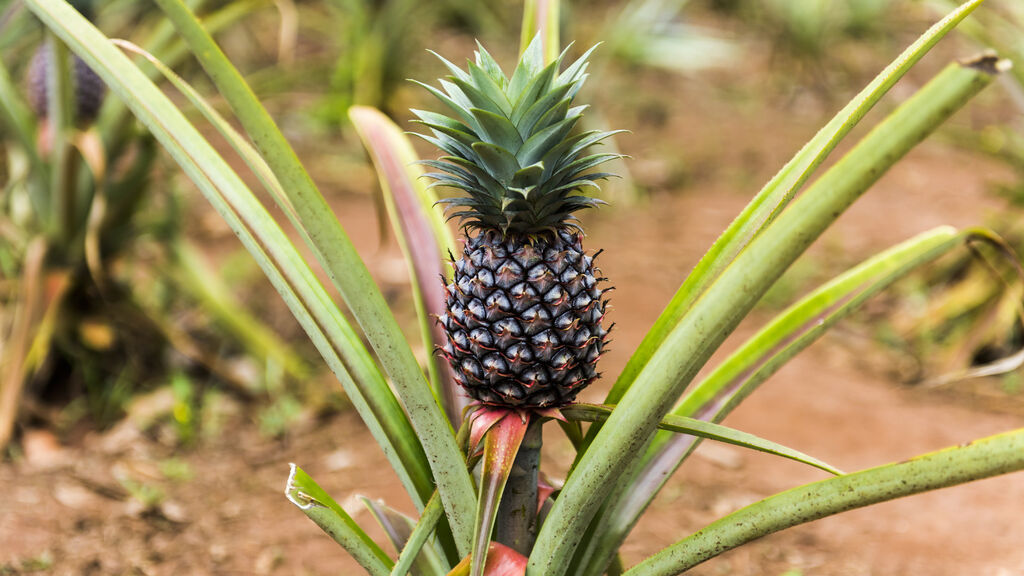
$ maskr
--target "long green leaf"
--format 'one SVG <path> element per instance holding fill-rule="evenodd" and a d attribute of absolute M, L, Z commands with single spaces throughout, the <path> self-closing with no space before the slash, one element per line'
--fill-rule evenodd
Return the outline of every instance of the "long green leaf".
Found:
<path fill-rule="evenodd" d="M 737 405 L 790 359 L 818 339 L 837 322 L 855 310 L 868 299 L 918 267 L 962 246 L 973 237 L 987 237 L 988 232 L 981 230 L 959 232 L 949 227 L 941 227 L 911 239 L 871 258 L 815 290 L 778 316 L 742 345 L 685 396 L 673 414 L 719 423 Z M 606 550 L 617 550 L 654 497 L 699 442 L 696 438 L 659 433 L 637 465 L 638 472 L 624 476 L 593 522 L 600 528 L 577 556 L 576 562 L 588 566 L 582 574 L 600 574 L 612 557 Z"/>
<path fill-rule="evenodd" d="M 119 98 L 109 98 L 105 100 L 96 123 L 102 135 L 108 154 L 112 159 L 118 157 L 124 150 L 132 135 L 130 111 Z M 187 47 L 176 34 L 173 26 L 167 19 L 160 17 L 158 22 L 151 26 L 151 30 L 138 43 L 146 52 L 152 55 L 170 69 L 176 69 L 189 54 Z M 220 9 L 209 13 L 203 19 L 203 24 L 210 34 L 214 34 L 254 11 L 255 7 L 262 5 L 270 5 L 270 0 L 253 0 L 249 2 L 239 0 Z M 191 10 L 201 10 L 210 0 L 193 0 L 189 2 Z M 144 68 L 143 72 L 154 82 L 161 74 L 156 69 Z"/>
<path fill-rule="evenodd" d="M 636 462 L 659 423 L 703 364 L 790 264 L 896 161 L 993 80 L 998 65 L 951 65 L 901 106 L 776 219 L 775 224 L 765 229 L 722 273 L 671 332 L 637 377 L 637 386 L 629 390 L 572 473 L 543 527 L 530 561 L 533 573 L 563 574 L 597 510 L 622 473 Z"/>
<path fill-rule="evenodd" d="M 977 43 L 988 49 L 993 49 L 1000 54 L 1016 63 L 1024 61 L 1024 45 L 1020 41 L 1020 30 L 1024 23 L 1024 14 L 1018 8 L 1017 12 L 992 10 L 981 13 L 975 18 L 967 21 L 960 27 L 959 31 L 973 39 Z M 924 3 L 930 6 L 936 13 L 946 13 L 957 4 L 948 0 L 929 0 Z M 1018 84 L 1024 86 L 1024 68 L 1016 66 L 1009 72 L 1015 77 Z"/>
<path fill-rule="evenodd" d="M 775 372 L 787 361 L 815 341 L 839 320 L 855 310 L 865 301 L 915 269 L 975 240 L 1005 247 L 1005 242 L 995 232 L 980 228 L 958 231 L 947 225 L 919 235 L 876 255 L 822 286 L 783 312 L 745 343 L 685 396 L 674 413 L 701 417 L 723 417 L 758 385 Z"/>
<path fill-rule="evenodd" d="M 713 440 L 778 456 L 809 465 L 835 475 L 840 475 L 842 472 L 822 461 L 801 452 L 735 429 L 698 419 L 670 414 L 663 418 L 657 428 L 678 435 L 682 435 Z M 606 421 L 616 407 L 581 403 L 570 405 L 560 410 L 567 419 L 590 422 Z"/>
<path fill-rule="evenodd" d="M 0 113 L 0 117 L 17 138 L 22 147 L 28 155 L 33 166 L 40 166 L 40 161 L 36 148 L 36 126 L 35 117 L 13 81 L 7 68 L 0 61 Z"/>
<path fill-rule="evenodd" d="M 379 501 L 372 500 L 361 495 L 360 499 L 384 530 L 392 544 L 399 553 L 405 550 L 416 528 L 416 523 L 410 518 Z M 442 560 L 435 550 L 429 546 L 423 547 L 421 541 L 418 545 L 418 552 L 415 556 L 413 569 L 411 573 L 415 576 L 443 576 L 448 569 L 442 566 Z M 443 509 L 438 498 L 431 498 L 436 501 L 438 512 L 433 513 L 438 516 Z M 390 572 L 394 573 L 398 568 L 397 562 Z"/>
<path fill-rule="evenodd" d="M 455 383 L 448 364 L 432 351 L 446 342 L 444 329 L 437 320 L 445 311 L 445 296 L 443 279 L 447 277 L 441 254 L 454 254 L 457 249 L 451 232 L 445 223 L 443 211 L 437 204 L 437 196 L 422 179 L 423 171 L 409 139 L 386 115 L 371 107 L 355 106 L 349 109 L 349 116 L 371 157 L 378 174 L 388 214 L 409 268 L 422 339 L 429 355 L 428 366 L 433 387 L 453 427 L 460 421 L 468 399 Z"/>
<path fill-rule="evenodd" d="M 50 200 L 45 191 L 49 189 L 49 174 L 43 169 L 44 165 L 37 149 L 37 124 L 33 113 L 23 98 L 5 66 L 0 61 L 0 120 L 17 138 L 29 162 L 29 178 L 31 178 L 29 196 L 33 208 L 39 220 L 45 222 L 49 209 Z"/>
<path fill-rule="evenodd" d="M 57 0 L 30 0 L 27 5 L 101 76 L 111 89 L 151 131 L 228 223 L 254 257 L 345 388 L 347 394 L 377 440 L 417 504 L 421 506 L 434 490 L 427 460 L 404 413 L 358 336 L 334 304 L 316 276 L 281 229 L 237 175 L 156 86 L 95 28 L 64 2 Z"/>
<path fill-rule="evenodd" d="M 973 0 L 963 4 L 933 26 L 912 44 L 824 126 L 764 187 L 716 241 L 685 280 L 629 360 L 605 400 L 605 404 L 617 404 L 661 344 L 695 302 L 748 244 L 770 224 L 838 144 L 909 69 L 944 36 L 985 0 Z M 588 432 L 587 443 L 592 440 L 601 427 L 595 426 Z"/>
<path fill-rule="evenodd" d="M 286 497 L 351 554 L 356 561 L 373 576 L 386 576 L 390 573 L 394 563 L 387 555 L 337 503 L 307 474 L 295 464 L 291 464 L 291 470 L 285 490 Z"/>
<path fill-rule="evenodd" d="M 211 77 L 282 184 L 297 214 L 293 222 L 342 296 L 379 358 L 401 399 L 426 453 L 460 553 L 468 553 L 471 537 L 475 494 L 471 480 L 455 442 L 452 427 L 431 393 L 429 385 L 385 300 L 345 232 L 283 135 L 239 73 L 181 0 L 156 0 Z"/>
<path fill-rule="evenodd" d="M 430 498 L 413 530 L 401 551 L 390 576 L 405 576 L 416 562 L 421 551 L 438 524 L 444 510 L 438 494 L 436 492 Z"/>
<path fill-rule="evenodd" d="M 327 322 L 338 326 L 340 332 L 324 334 L 322 330 L 320 336 L 332 342 L 330 348 L 320 348 L 329 365 L 338 374 L 347 394 L 385 452 L 417 506 L 422 506 L 432 488 L 425 456 L 416 441 L 414 432 L 369 353 L 351 327 L 332 304 L 321 312 Z M 154 56 L 130 42 L 114 39 L 113 43 L 125 50 L 142 56 L 183 94 L 221 134 L 242 158 L 282 209 L 295 213 L 279 181 L 256 150 L 190 85 Z M 317 302 L 331 302 L 329 297 L 318 281 L 309 283 Z M 301 260 L 295 253 L 289 255 L 289 260 L 295 262 Z M 336 367 L 345 363 L 350 365 L 349 369 L 340 371 Z M 304 262 L 298 265 L 307 269 L 306 274 L 312 277 L 312 272 Z M 348 350 L 339 355 L 337 350 Z"/>
<path fill-rule="evenodd" d="M 247 139 L 243 136 L 204 98 L 187 82 L 167 65 L 146 50 L 128 41 L 113 39 L 112 43 L 126 51 L 141 56 L 182 94 L 225 139 L 242 159 L 282 210 L 294 216 L 295 212 L 281 184 L 265 161 Z"/>
<path fill-rule="evenodd" d="M 923 492 L 947 487 L 1024 469 L 1024 429 L 1000 434 L 911 459 L 809 484 L 769 497 L 726 516 L 642 562 L 624 573 L 629 576 L 670 576 L 682 573 L 706 560 L 750 541 L 784 529 L 850 510 Z"/>

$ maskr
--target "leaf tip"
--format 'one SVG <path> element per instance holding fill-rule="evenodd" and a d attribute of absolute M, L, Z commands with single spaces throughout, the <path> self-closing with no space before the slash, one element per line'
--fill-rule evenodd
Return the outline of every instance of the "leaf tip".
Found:
<path fill-rule="evenodd" d="M 994 76 L 1004 73 L 1012 69 L 1013 65 L 1011 61 L 1007 59 L 1001 58 L 993 51 L 988 51 L 972 57 L 959 60 L 958 63 L 965 68 L 970 68 Z"/>
<path fill-rule="evenodd" d="M 314 498 L 301 490 L 297 478 L 302 471 L 295 463 L 289 463 L 290 469 L 285 489 L 285 495 L 287 499 L 299 508 L 303 510 L 308 510 L 318 503 Z"/>

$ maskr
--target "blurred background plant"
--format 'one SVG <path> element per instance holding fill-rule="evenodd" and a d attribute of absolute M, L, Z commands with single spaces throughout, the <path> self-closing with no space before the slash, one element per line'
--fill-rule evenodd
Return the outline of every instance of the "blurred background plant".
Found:
<path fill-rule="evenodd" d="M 309 75 L 306 67 L 296 78 L 314 79 L 317 91 L 323 91 L 323 79 L 327 78 L 328 91 L 316 109 L 317 119 L 329 126 L 347 124 L 347 109 L 353 105 L 373 106 L 393 115 L 402 115 L 408 107 L 411 85 L 408 81 L 425 65 L 432 65 L 429 54 L 422 48 L 427 44 L 426 39 L 437 35 L 439 28 L 471 36 L 483 36 L 495 33 L 502 28 L 498 12 L 504 7 L 470 0 L 442 0 L 427 2 L 412 0 L 328 0 L 302 6 L 302 28 L 313 34 L 315 44 L 323 52 L 325 63 L 312 65 L 323 69 L 323 74 Z"/>
<path fill-rule="evenodd" d="M 1017 172 L 1016 182 L 1001 185 L 996 191 L 1008 198 L 1017 206 L 1024 206 L 1024 66 L 1016 65 L 1000 82 L 1015 108 L 1003 122 L 991 122 L 981 131 L 959 130 L 950 139 L 956 144 L 985 153 L 1003 162 Z M 966 22 L 960 33 L 968 37 L 980 48 L 1005 54 L 1016 62 L 1024 62 L 1024 5 L 1018 2 L 1004 1 L 994 3 L 989 10 L 979 14 L 977 18 Z M 953 4 L 947 0 L 928 0 L 927 4 L 936 14 Z"/>
<path fill-rule="evenodd" d="M 819 97 L 829 97 L 831 87 L 845 87 L 850 81 L 859 82 L 858 76 L 866 72 L 861 46 L 869 42 L 879 49 L 896 49 L 898 42 L 893 43 L 898 31 L 906 29 L 908 24 L 927 20 L 930 13 L 918 3 L 907 0 L 803 0 L 796 2 L 785 0 L 768 0 L 761 2 L 742 0 L 715 0 L 708 3 L 727 23 L 741 22 L 745 39 L 765 43 L 772 66 L 787 70 L 787 78 L 776 78 L 778 89 L 791 89 L 793 84 L 805 85 L 816 90 Z"/>
<path fill-rule="evenodd" d="M 1022 294 L 1019 285 L 1008 288 L 1003 278 L 983 262 L 965 253 L 944 259 L 899 285 L 896 297 L 887 306 L 878 307 L 870 319 L 877 324 L 876 337 L 905 358 L 898 363 L 898 377 L 908 383 L 947 387 L 955 385 L 973 396 L 994 397 L 997 404 L 1021 390 L 1021 350 L 1024 345 L 1024 328 L 1018 320 L 1017 310 Z M 1010 169 L 1014 177 L 1000 180 L 991 186 L 993 194 L 1007 199 L 1006 209 L 990 214 L 988 225 L 997 230 L 1017 254 L 1024 254 L 1024 65 L 1024 5 L 1018 2 L 1006 1 L 992 3 L 958 29 L 958 33 L 968 37 L 979 49 L 998 52 L 1010 58 L 1016 64 L 999 81 L 1011 106 L 979 117 L 971 124 L 953 123 L 944 131 L 944 139 L 951 145 L 988 156 Z M 1017 367 L 996 379 L 965 381 L 964 376 L 975 374 L 984 366 L 1003 358 L 1005 368 Z M 956 4 L 947 0 L 928 0 L 925 4 L 935 14 L 941 14 Z"/>
<path fill-rule="evenodd" d="M 597 37 L 607 44 L 607 58 L 620 59 L 624 65 L 638 65 L 684 73 L 693 73 L 716 68 L 734 66 L 743 53 L 740 43 L 724 32 L 708 25 L 695 24 L 687 20 L 684 11 L 691 0 L 631 0 L 612 10 L 606 18 L 607 22 Z"/>
<path fill-rule="evenodd" d="M 138 392 L 170 382 L 182 417 L 181 441 L 189 442 L 204 389 L 215 383 L 246 399 L 273 393 L 272 411 L 290 400 L 282 381 L 300 381 L 311 375 L 307 360 L 241 305 L 221 271 L 215 271 L 199 247 L 184 236 L 186 205 L 178 185 L 163 178 L 166 168 L 153 139 L 117 98 L 104 98 L 105 86 L 84 63 L 51 38 L 17 1 L 4 4 L 0 43 L 5 57 L 0 68 L 0 123 L 3 127 L 3 187 L 0 208 L 0 450 L 7 445 L 18 425 L 41 421 L 65 430 L 84 417 L 95 427 L 106 427 L 122 415 L 126 403 Z M 134 38 L 174 66 L 187 54 L 169 24 L 160 20 L 146 3 L 77 1 L 75 7 L 107 28 Z M 208 4 L 206 23 L 214 31 L 233 24 L 270 2 L 214 3 L 192 0 L 198 10 Z"/>

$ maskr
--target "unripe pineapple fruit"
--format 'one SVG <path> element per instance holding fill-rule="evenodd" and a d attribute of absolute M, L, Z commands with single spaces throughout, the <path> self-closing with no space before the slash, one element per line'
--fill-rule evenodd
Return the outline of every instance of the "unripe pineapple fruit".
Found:
<path fill-rule="evenodd" d="M 440 81 L 443 90 L 424 85 L 456 114 L 452 117 L 414 109 L 420 123 L 430 128 L 431 135 L 420 135 L 447 154 L 439 159 L 423 162 L 439 172 L 428 174 L 437 184 L 461 189 L 468 195 L 441 200 L 469 235 L 462 257 L 454 263 L 454 279 L 446 288 L 446 312 L 440 319 L 448 336 L 441 352 L 451 365 L 456 379 L 474 399 L 493 405 L 517 407 L 557 407 L 573 401 L 578 393 L 598 377 L 596 365 L 608 337 L 602 323 L 606 305 L 593 259 L 582 251 L 582 231 L 573 213 L 602 203 L 582 193 L 610 174 L 586 172 L 618 154 L 585 154 L 586 149 L 613 134 L 602 131 L 572 133 L 585 107 L 572 107 L 572 100 L 584 82 L 588 53 L 559 73 L 564 54 L 545 66 L 538 39 L 525 51 L 510 79 L 481 46 L 465 72 L 442 58 L 452 75 Z"/>
<path fill-rule="evenodd" d="M 74 98 L 75 122 L 80 125 L 90 124 L 96 118 L 105 96 L 106 86 L 100 77 L 77 55 L 72 55 L 70 63 Z M 39 118 L 48 118 L 48 84 L 49 70 L 53 63 L 54 53 L 49 44 L 43 44 L 35 52 L 29 66 L 26 79 L 29 104 Z M 77 0 L 70 3 L 88 19 L 92 19 L 92 0 Z"/>
<path fill-rule="evenodd" d="M 75 122 L 80 125 L 89 124 L 95 119 L 102 104 L 106 89 L 104 82 L 87 64 L 76 55 L 73 55 L 71 64 L 73 85 Z M 27 73 L 28 101 L 39 119 L 48 117 L 48 97 L 47 93 L 49 69 L 52 65 L 53 51 L 48 45 L 43 45 L 35 52 Z"/>

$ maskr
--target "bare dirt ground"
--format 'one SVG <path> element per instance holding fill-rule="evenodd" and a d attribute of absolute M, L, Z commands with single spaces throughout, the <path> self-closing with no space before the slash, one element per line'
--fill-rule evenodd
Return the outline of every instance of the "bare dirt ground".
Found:
<path fill-rule="evenodd" d="M 289 462 L 298 462 L 364 524 L 373 522 L 353 496 L 360 493 L 410 512 L 411 505 L 378 449 L 353 412 L 300 421 L 282 440 L 267 440 L 239 407 L 227 399 L 224 431 L 188 450 L 174 447 L 157 428 L 142 432 L 130 420 L 106 434 L 90 433 L 55 446 L 45 433 L 26 436 L 27 458 L 0 464 L 0 574 L 149 574 L 359 574 L 358 566 L 282 496 Z M 614 376 L 691 266 L 751 195 L 820 125 L 825 113 L 792 106 L 778 112 L 715 101 L 709 87 L 681 82 L 662 88 L 693 103 L 670 110 L 622 141 L 624 150 L 634 156 L 633 175 L 653 192 L 646 202 L 586 216 L 589 249 L 605 248 L 599 264 L 616 287 L 611 317 L 616 323 L 614 350 L 603 360 L 604 374 Z M 799 449 L 847 470 L 857 470 L 1023 426 L 1024 414 L 1009 398 L 999 411 L 969 395 L 906 387 L 894 381 L 885 365 L 891 358 L 859 330 L 842 328 L 793 361 L 731 416 L 726 424 Z M 1014 576 L 1024 574 L 1024 475 L 1016 474 L 855 511 L 776 534 L 707 563 L 691 572 L 698 575 L 833 576 L 929 575 Z M 996 165 L 933 141 L 913 153 L 847 214 L 811 252 L 824 263 L 838 252 L 846 264 L 939 224 L 974 225 L 1003 206 L 985 191 L 991 182 L 1008 176 Z M 705 443 L 671 482 L 622 549 L 627 566 L 728 512 L 773 493 L 823 477 L 822 473 L 787 461 Z M 376 249 L 371 201 L 364 195 L 338 195 L 338 214 L 385 284 L 402 265 L 395 248 Z M 571 456 L 569 446 L 552 426 L 546 443 L 545 468 L 556 473 Z M 768 316 L 760 311 L 729 340 L 732 347 Z M 599 402 L 612 377 L 587 392 L 584 399 Z M 685 169 L 686 185 L 672 179 Z"/>

